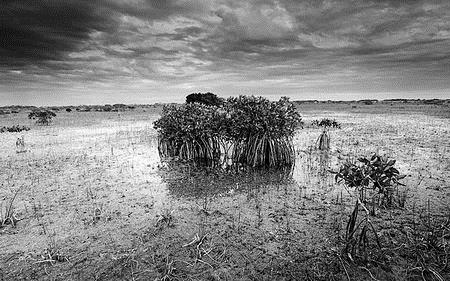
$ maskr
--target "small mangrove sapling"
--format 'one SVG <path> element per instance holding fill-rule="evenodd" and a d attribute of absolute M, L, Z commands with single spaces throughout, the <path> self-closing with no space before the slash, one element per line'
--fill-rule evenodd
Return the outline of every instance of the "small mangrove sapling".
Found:
<path fill-rule="evenodd" d="M 359 257 L 366 261 L 368 253 L 367 251 L 369 244 L 369 232 L 372 232 L 378 247 L 382 248 L 376 231 L 370 219 L 370 215 L 375 215 L 375 203 L 372 199 L 372 209 L 370 212 L 366 205 L 367 201 L 367 191 L 372 190 L 382 197 L 382 201 L 377 204 L 388 207 L 392 206 L 393 198 L 393 185 L 402 185 L 399 181 L 404 178 L 394 166 L 396 161 L 373 153 L 372 157 L 360 157 L 356 163 L 348 160 L 343 164 L 337 172 L 331 171 L 334 175 L 337 182 L 343 182 L 346 187 L 355 188 L 358 194 L 356 201 L 355 206 L 347 224 L 346 233 L 346 243 L 345 252 L 350 260 L 354 261 L 354 257 Z M 365 217 L 358 223 L 358 215 L 360 206 L 365 212 Z"/>
<path fill-rule="evenodd" d="M 340 129 L 342 127 L 341 126 L 336 120 L 332 119 L 325 118 L 320 120 L 315 120 L 310 124 L 315 127 L 319 127 L 323 128 L 323 130 L 316 142 L 316 145 L 319 150 L 328 150 L 330 147 L 330 140 L 329 129 L 332 128 L 336 128 Z"/>

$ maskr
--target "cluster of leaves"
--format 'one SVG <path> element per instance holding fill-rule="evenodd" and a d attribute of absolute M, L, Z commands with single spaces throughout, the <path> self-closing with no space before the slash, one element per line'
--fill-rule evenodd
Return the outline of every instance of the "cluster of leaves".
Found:
<path fill-rule="evenodd" d="M 0 127 L 0 133 L 7 132 L 17 132 L 26 131 L 30 130 L 30 128 L 26 126 L 14 125 L 9 127 L 2 126 L 4 127 Z"/>
<path fill-rule="evenodd" d="M 220 112 L 214 107 L 201 104 L 186 104 L 181 106 L 169 105 L 164 107 L 162 113 L 162 117 L 154 122 L 154 127 L 158 130 L 160 137 L 169 140 L 179 141 L 200 138 L 206 136 L 215 136 L 219 135 L 219 129 L 221 120 L 224 114 Z"/>
<path fill-rule="evenodd" d="M 272 166 L 292 162 L 293 151 L 290 142 L 295 130 L 301 123 L 301 118 L 288 98 L 282 98 L 278 101 L 272 102 L 262 97 L 246 96 L 240 96 L 236 98 L 229 98 L 220 106 L 210 106 L 199 103 L 188 103 L 181 106 L 166 106 L 163 110 L 161 118 L 154 124 L 159 133 L 160 140 L 160 152 L 168 151 L 167 156 L 180 156 L 184 159 L 183 154 L 188 147 L 190 151 L 199 151 L 186 158 L 193 158 L 197 155 L 220 157 L 221 151 L 228 151 L 227 147 L 233 147 L 233 159 L 239 162 L 244 162 L 253 166 L 267 165 Z"/>
<path fill-rule="evenodd" d="M 37 119 L 36 122 L 38 124 L 43 125 L 47 125 L 51 122 L 53 117 L 56 117 L 56 115 L 53 111 L 45 110 L 41 110 L 39 111 L 31 111 L 33 112 L 29 113 L 28 118 L 33 120 Z"/>
<path fill-rule="evenodd" d="M 318 120 L 313 120 L 311 124 L 311 125 L 316 127 L 331 128 L 336 128 L 340 129 L 341 128 L 341 124 L 334 119 L 322 118 L 324 119 Z"/>
<path fill-rule="evenodd" d="M 223 126 L 223 135 L 225 139 L 233 144 L 232 158 L 234 162 L 243 163 L 253 166 L 283 166 L 293 163 L 293 155 L 294 151 L 291 140 L 296 129 L 302 125 L 301 118 L 294 105 L 288 98 L 283 97 L 278 101 L 270 101 L 262 97 L 249 96 L 229 97 L 224 106 L 226 114 L 225 126 Z"/>
<path fill-rule="evenodd" d="M 302 123 L 301 118 L 294 105 L 287 97 L 283 97 L 278 101 L 272 102 L 262 97 L 248 96 L 240 96 L 228 98 L 224 107 L 227 113 L 229 124 L 227 124 L 227 136 L 234 140 L 246 140 L 255 135 L 267 135 L 272 138 L 281 138 L 292 137 L 295 131 Z"/>
<path fill-rule="evenodd" d="M 198 103 L 206 105 L 217 106 L 221 106 L 224 102 L 224 100 L 218 97 L 214 94 L 209 92 L 205 93 L 193 93 L 187 96 L 186 99 L 186 103 Z"/>
<path fill-rule="evenodd" d="M 398 181 L 405 177 L 405 175 L 400 175 L 399 171 L 394 166 L 397 161 L 375 154 L 370 157 L 362 157 L 358 159 L 358 163 L 354 163 L 350 161 L 345 162 L 340 168 L 338 172 L 334 172 L 336 181 L 342 182 L 349 187 L 353 187 L 359 189 L 372 189 L 380 193 L 385 193 L 387 188 L 394 184 L 403 185 Z"/>

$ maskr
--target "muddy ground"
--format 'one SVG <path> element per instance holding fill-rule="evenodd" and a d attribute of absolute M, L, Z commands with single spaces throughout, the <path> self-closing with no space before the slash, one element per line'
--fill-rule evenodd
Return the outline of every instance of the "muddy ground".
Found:
<path fill-rule="evenodd" d="M 0 134 L 0 194 L 2 217 L 11 205 L 18 220 L 0 228 L 0 280 L 441 280 L 450 280 L 448 257 L 450 246 L 450 122 L 449 105 L 397 104 L 356 105 L 302 104 L 298 106 L 306 125 L 295 136 L 296 162 L 294 170 L 278 170 L 220 171 L 164 162 L 158 156 L 156 134 L 151 123 L 158 118 L 160 109 L 137 108 L 126 112 L 59 112 L 51 126 L 35 126 L 25 111 L 0 117 L 0 126 L 17 124 L 31 126 L 31 131 Z M 336 183 L 329 171 L 337 168 L 345 160 L 375 152 L 397 160 L 396 166 L 405 176 L 405 186 L 396 188 L 396 195 L 406 200 L 404 207 L 379 208 L 371 220 L 382 247 L 376 246 L 374 234 L 369 235 L 369 246 L 366 257 L 352 259 L 344 254 L 346 225 L 355 202 L 354 192 Z M 313 147 L 322 130 L 309 126 L 311 120 L 325 118 L 334 118 L 342 124 L 342 129 L 331 130 L 331 149 L 327 152 L 319 152 Z M 16 139 L 24 135 L 26 152 L 16 153 Z"/>

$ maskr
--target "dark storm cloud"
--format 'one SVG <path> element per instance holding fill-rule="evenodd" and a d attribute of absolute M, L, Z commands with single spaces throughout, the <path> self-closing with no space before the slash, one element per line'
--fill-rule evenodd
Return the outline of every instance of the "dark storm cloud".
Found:
<path fill-rule="evenodd" d="M 93 32 L 104 32 L 119 40 L 124 39 L 114 34 L 118 31 L 120 17 L 126 15 L 136 16 L 150 20 L 165 19 L 170 15 L 189 11 L 189 7 L 177 5 L 177 1 L 161 0 L 146 1 L 80 0 L 3 0 L 0 12 L 0 32 L 1 36 L 0 45 L 0 66 L 27 66 L 51 60 L 62 60 L 67 59 L 66 54 L 82 50 Z"/>
<path fill-rule="evenodd" d="M 52 1 L 39 1 L 7 0 L 2 2 L 2 7 L 0 11 L 0 33 L 3 38 L 0 42 L 0 65 L 23 66 L 49 60 L 63 60 L 66 53 L 78 50 L 84 41 L 88 39 L 91 32 L 96 31 L 112 32 L 117 24 L 112 16 L 113 12 L 99 2 L 87 0 L 71 1 L 56 0 Z"/>
<path fill-rule="evenodd" d="M 450 83 L 441 78 L 450 75 L 450 2 L 446 0 L 273 0 L 250 0 L 246 1 L 220 0 L 203 1 L 199 0 L 53 0 L 17 1 L 5 0 L 0 11 L 0 83 L 13 85 L 19 81 L 39 81 L 69 85 L 97 80 L 102 87 L 114 88 L 117 82 L 134 87 L 151 87 L 170 80 L 170 87 L 177 89 L 200 86 L 213 90 L 217 83 L 243 83 L 250 88 L 273 83 L 295 89 L 308 88 L 313 90 L 346 87 L 350 90 L 364 88 L 373 82 L 387 91 L 414 84 L 418 80 L 427 85 L 439 84 L 441 88 L 450 87 Z"/>

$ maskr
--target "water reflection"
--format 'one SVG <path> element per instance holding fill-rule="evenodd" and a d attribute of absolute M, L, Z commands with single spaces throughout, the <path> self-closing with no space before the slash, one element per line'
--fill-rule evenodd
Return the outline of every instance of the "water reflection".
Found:
<path fill-rule="evenodd" d="M 308 149 L 300 151 L 298 153 L 296 161 L 296 166 L 293 177 L 298 184 L 308 189 L 315 189 L 324 192 L 328 192 L 334 190 L 335 184 L 332 174 L 328 171 L 331 169 L 337 164 L 337 159 L 333 153 L 329 151 L 318 151 L 309 147 Z"/>
<path fill-rule="evenodd" d="M 223 167 L 219 166 L 190 163 L 182 163 L 175 161 L 167 161 L 159 170 L 159 175 L 166 184 L 170 194 L 175 197 L 192 198 L 202 198 L 206 196 L 223 196 L 232 195 L 236 193 L 245 192 L 248 196 L 252 196 L 252 192 L 256 189 L 270 185 L 281 185 L 294 183 L 293 176 L 293 167 L 278 169 L 257 169 L 234 166 Z"/>

